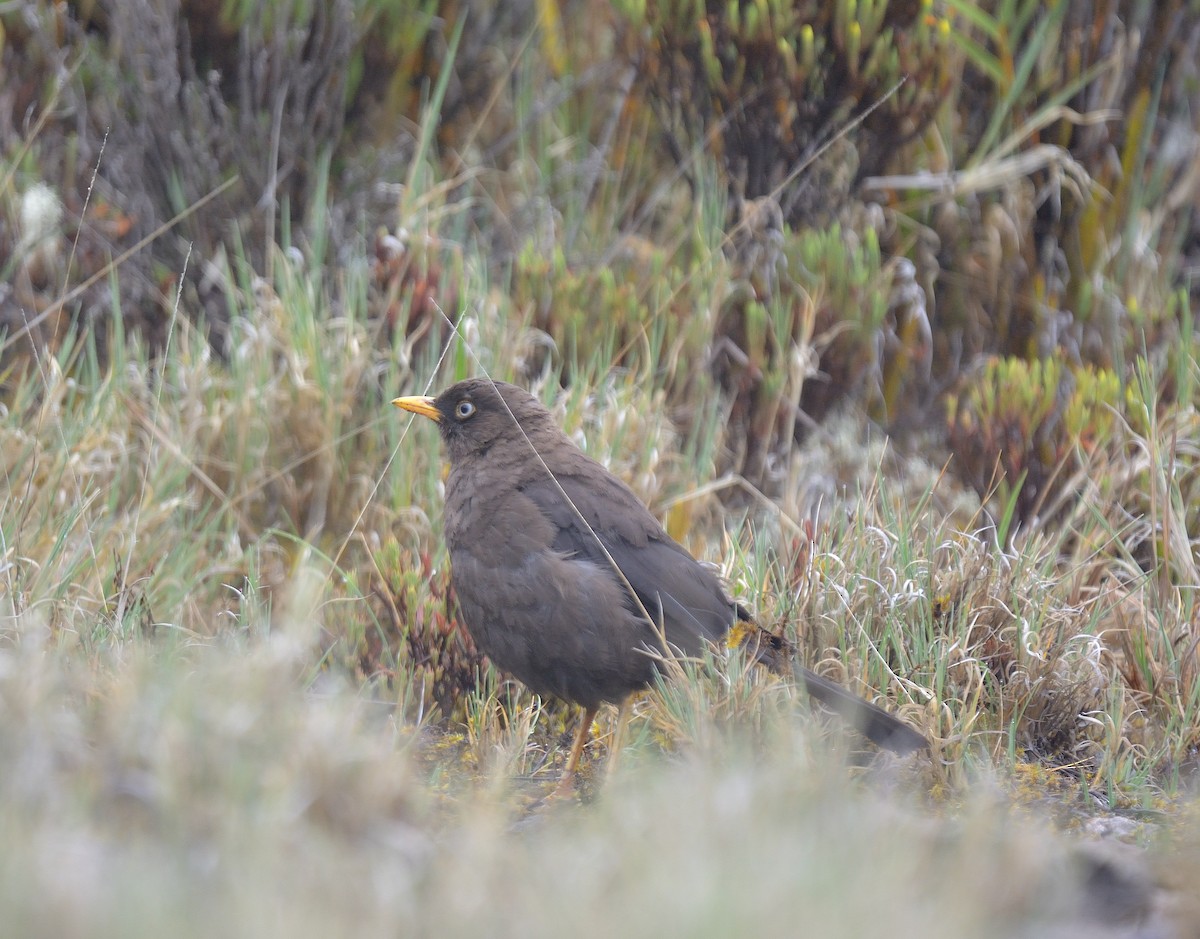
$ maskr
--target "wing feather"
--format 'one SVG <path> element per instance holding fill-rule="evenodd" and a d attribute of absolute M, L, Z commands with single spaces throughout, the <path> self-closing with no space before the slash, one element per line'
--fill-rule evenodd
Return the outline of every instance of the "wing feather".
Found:
<path fill-rule="evenodd" d="M 702 640 L 719 641 L 735 617 L 734 606 L 725 594 L 717 575 L 700 564 L 681 546 L 672 539 L 631 490 L 597 465 L 585 467 L 596 471 L 584 474 L 562 473 L 557 477 L 562 491 L 547 477 L 524 484 L 521 489 L 556 529 L 552 544 L 554 550 L 610 569 L 614 561 L 641 604 L 630 599 L 628 606 L 640 612 L 641 607 L 664 626 L 668 641 L 688 654 L 699 654 Z"/>

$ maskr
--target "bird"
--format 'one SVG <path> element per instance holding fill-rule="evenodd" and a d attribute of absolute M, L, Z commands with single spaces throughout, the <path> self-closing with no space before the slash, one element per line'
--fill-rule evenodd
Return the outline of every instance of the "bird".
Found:
<path fill-rule="evenodd" d="M 449 469 L 445 480 L 443 526 L 450 562 L 450 577 L 461 615 L 477 647 L 497 666 L 541 696 L 554 696 L 578 705 L 584 711 L 555 794 L 569 794 L 594 717 L 605 702 L 619 706 L 618 735 L 630 696 L 654 682 L 665 652 L 694 658 L 752 622 L 750 612 L 729 598 L 717 573 L 672 538 L 631 488 L 575 446 L 537 397 L 512 384 L 477 376 L 454 384 L 437 396 L 398 396 L 391 404 L 436 422 Z M 810 697 L 838 714 L 876 744 L 903 755 L 928 748 L 928 740 L 897 717 L 805 667 L 794 666 Z"/>

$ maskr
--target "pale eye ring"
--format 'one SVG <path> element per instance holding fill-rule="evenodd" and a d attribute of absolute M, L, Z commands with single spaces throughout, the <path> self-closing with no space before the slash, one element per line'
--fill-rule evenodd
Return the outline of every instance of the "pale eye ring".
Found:
<path fill-rule="evenodd" d="M 455 416 L 460 420 L 464 420 L 473 416 L 476 410 L 475 406 L 471 401 L 464 399 L 457 404 L 455 410 Z"/>

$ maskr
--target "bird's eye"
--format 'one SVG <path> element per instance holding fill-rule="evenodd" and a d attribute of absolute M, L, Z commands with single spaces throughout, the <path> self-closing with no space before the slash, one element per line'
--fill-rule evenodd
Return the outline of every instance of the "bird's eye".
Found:
<path fill-rule="evenodd" d="M 464 420 L 470 418 L 476 411 L 475 405 L 470 401 L 464 399 L 458 403 L 455 409 L 455 416 L 460 420 Z"/>

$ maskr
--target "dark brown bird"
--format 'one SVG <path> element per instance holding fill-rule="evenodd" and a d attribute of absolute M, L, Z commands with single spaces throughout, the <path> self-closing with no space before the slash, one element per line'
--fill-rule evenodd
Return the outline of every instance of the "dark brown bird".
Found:
<path fill-rule="evenodd" d="M 512 385 L 478 377 L 455 384 L 437 397 L 401 397 L 392 404 L 436 421 L 450 465 L 445 492 L 444 529 L 451 562 L 451 580 L 465 621 L 477 645 L 498 666 L 540 694 L 557 696 L 582 706 L 584 713 L 559 790 L 569 787 L 596 711 L 605 701 L 622 706 L 631 693 L 652 683 L 661 646 L 657 623 L 673 649 L 686 656 L 699 656 L 706 642 L 720 643 L 736 620 L 750 621 L 749 613 L 728 598 L 717 576 L 672 539 L 630 488 L 577 448 L 532 395 Z M 928 747 L 927 740 L 894 716 L 807 669 L 796 668 L 810 695 L 837 713 L 877 744 L 903 754 Z"/>

